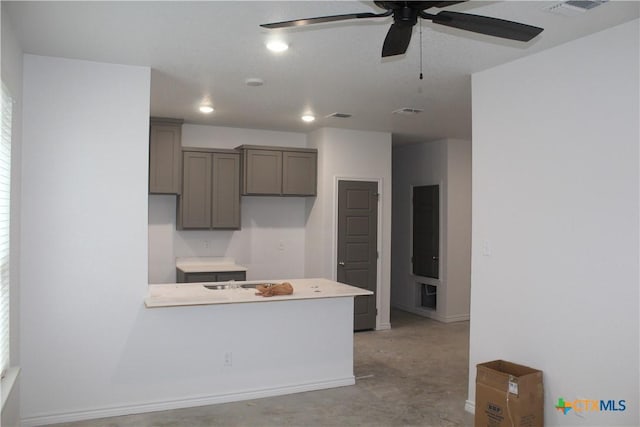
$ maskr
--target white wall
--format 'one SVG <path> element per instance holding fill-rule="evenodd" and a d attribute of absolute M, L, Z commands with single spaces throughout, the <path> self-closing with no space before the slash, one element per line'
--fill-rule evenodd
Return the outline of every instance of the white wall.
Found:
<path fill-rule="evenodd" d="M 322 277 L 335 280 L 337 263 L 336 241 L 337 237 L 337 180 L 342 179 L 379 181 L 380 202 L 378 236 L 379 265 L 377 301 L 378 313 L 376 329 L 389 329 L 391 242 L 391 134 L 381 132 L 370 132 L 328 128 L 321 128 L 309 134 L 309 146 L 318 149 L 318 189 L 317 198 L 307 200 L 307 212 L 305 252 L 305 277 Z"/>
<path fill-rule="evenodd" d="M 393 187 L 394 191 L 392 279 L 392 306 L 444 322 L 469 320 L 471 223 L 471 145 L 469 141 L 449 139 L 417 144 L 395 146 L 393 152 Z M 412 274 L 411 254 L 412 236 L 412 188 L 421 185 L 440 185 L 440 279 L 420 278 Z M 420 283 L 437 286 L 437 310 L 421 308 Z"/>
<path fill-rule="evenodd" d="M 445 260 L 446 278 L 446 312 L 445 317 L 447 321 L 468 320 L 470 307 L 471 263 L 471 218 L 472 212 L 471 199 L 472 175 L 471 166 L 472 162 L 471 155 L 472 151 L 470 141 L 449 139 L 447 145 L 447 236 L 445 244 L 446 256 Z"/>
<path fill-rule="evenodd" d="M 172 283 L 176 282 L 175 257 L 220 256 L 235 258 L 236 262 L 248 268 L 247 280 L 258 280 L 305 277 L 304 265 L 305 215 L 305 197 L 273 197 L 243 196 L 241 202 L 241 230 L 176 230 L 176 197 L 167 195 L 149 195 L 149 283 Z M 305 147 L 307 142 L 306 135 L 301 133 L 271 131 L 185 124 L 182 129 L 182 145 L 189 147 L 232 149 L 240 145 L 263 145 L 297 147 Z"/>
<path fill-rule="evenodd" d="M 120 364 L 133 326 L 138 320 L 142 302 L 147 290 L 147 160 L 150 72 L 148 68 L 101 64 L 89 62 L 24 55 L 24 83 L 22 191 L 22 256 L 20 261 L 21 285 L 21 413 L 26 418 L 49 412 L 63 412 L 118 399 L 119 394 L 112 386 L 112 372 Z"/>
<path fill-rule="evenodd" d="M 21 183 L 21 155 L 22 133 L 22 51 L 12 29 L 10 18 L 4 9 L 5 4 L 4 2 L 0 4 L 1 24 L 1 72 L 1 79 L 13 98 L 11 155 L 12 159 L 11 172 L 10 257 L 10 362 L 13 367 L 20 365 L 19 338 L 19 312 L 20 290 L 20 219 L 21 205 L 20 201 Z M 19 377 L 6 404 L 2 409 L 1 424 L 10 426 L 15 425 L 19 417 Z M 8 388 L 2 388 L 6 394 Z M 8 386 L 3 382 L 4 387 Z"/>
<path fill-rule="evenodd" d="M 469 403 L 474 402 L 476 363 L 502 358 L 544 371 L 545 425 L 640 425 L 639 398 L 639 112 L 639 20 L 473 75 L 473 225 Z M 593 412 L 576 416 L 575 410 L 565 415 L 553 408 L 559 396 L 568 401 L 579 399 L 627 400 L 626 412 Z"/>
<path fill-rule="evenodd" d="M 184 124 L 182 130 L 182 145 L 189 147 L 220 148 L 232 149 L 241 145 L 263 145 L 280 146 L 304 148 L 307 144 L 306 134 L 294 132 L 286 132 L 254 129 L 236 128 L 188 124 Z"/>

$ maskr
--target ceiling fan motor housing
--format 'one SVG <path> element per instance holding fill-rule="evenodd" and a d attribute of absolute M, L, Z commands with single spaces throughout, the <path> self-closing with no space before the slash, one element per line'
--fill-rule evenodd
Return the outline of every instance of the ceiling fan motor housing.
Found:
<path fill-rule="evenodd" d="M 376 1 L 375 4 L 379 7 L 393 11 L 394 22 L 399 25 L 404 26 L 414 26 L 417 22 L 419 11 L 423 9 L 426 4 L 432 2 L 418 2 L 396 1 Z"/>
<path fill-rule="evenodd" d="M 404 8 L 394 10 L 394 22 L 400 25 L 413 26 L 417 23 L 418 11 L 409 7 L 402 7 Z"/>

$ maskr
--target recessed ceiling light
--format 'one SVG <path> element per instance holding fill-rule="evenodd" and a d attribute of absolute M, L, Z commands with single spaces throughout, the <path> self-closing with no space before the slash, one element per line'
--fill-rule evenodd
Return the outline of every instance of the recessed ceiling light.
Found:
<path fill-rule="evenodd" d="M 200 112 L 208 114 L 208 113 L 212 113 L 214 110 L 214 108 L 212 106 L 208 105 L 201 105 L 199 108 Z"/>
<path fill-rule="evenodd" d="M 303 121 L 309 123 L 309 122 L 313 122 L 315 120 L 315 116 L 314 116 L 310 114 L 306 114 L 301 117 L 301 118 Z"/>
<path fill-rule="evenodd" d="M 266 44 L 267 47 L 270 51 L 278 53 L 286 51 L 289 47 L 288 44 L 282 41 L 278 40 L 272 40 Z"/>

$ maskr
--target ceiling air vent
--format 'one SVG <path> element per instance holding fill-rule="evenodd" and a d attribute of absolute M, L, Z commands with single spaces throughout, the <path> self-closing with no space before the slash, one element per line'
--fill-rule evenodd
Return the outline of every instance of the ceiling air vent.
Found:
<path fill-rule="evenodd" d="M 407 115 L 413 115 L 418 114 L 423 112 L 423 110 L 422 109 L 410 108 L 404 107 L 406 108 L 402 108 L 392 111 L 392 114 Z"/>
<path fill-rule="evenodd" d="M 353 117 L 352 116 L 351 114 L 335 112 L 335 113 L 330 114 L 325 118 L 341 118 L 341 119 Z"/>
<path fill-rule="evenodd" d="M 576 16 L 581 14 L 589 10 L 599 6 L 607 2 L 608 0 L 571 0 L 558 3 L 554 4 L 543 9 L 548 12 L 562 15 L 567 16 Z"/>

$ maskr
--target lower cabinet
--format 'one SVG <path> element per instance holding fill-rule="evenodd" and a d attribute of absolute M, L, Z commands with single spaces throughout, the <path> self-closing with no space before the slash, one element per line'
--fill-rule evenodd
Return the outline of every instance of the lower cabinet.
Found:
<path fill-rule="evenodd" d="M 240 154 L 232 150 L 199 150 L 183 150 L 183 165 L 182 194 L 178 197 L 177 212 L 177 229 L 240 229 Z"/>
<path fill-rule="evenodd" d="M 186 273 L 177 268 L 177 283 L 188 283 L 211 282 L 221 282 L 234 280 L 237 281 L 246 281 L 246 272 L 244 271 L 207 272 L 200 272 Z"/>

